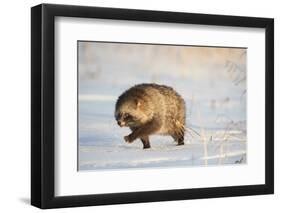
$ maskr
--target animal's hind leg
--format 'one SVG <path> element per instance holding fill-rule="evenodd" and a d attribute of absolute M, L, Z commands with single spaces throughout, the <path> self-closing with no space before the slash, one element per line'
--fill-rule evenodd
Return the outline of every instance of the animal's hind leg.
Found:
<path fill-rule="evenodd" d="M 180 136 L 177 141 L 178 143 L 178 145 L 184 145 L 184 136 Z"/>
<path fill-rule="evenodd" d="M 141 140 L 143 144 L 143 149 L 147 149 L 151 147 L 150 145 L 149 138 L 148 136 L 143 136 L 141 139 Z"/>
<path fill-rule="evenodd" d="M 179 144 L 177 145 L 184 145 L 184 133 L 180 134 L 173 134 L 172 136 L 174 140 Z"/>

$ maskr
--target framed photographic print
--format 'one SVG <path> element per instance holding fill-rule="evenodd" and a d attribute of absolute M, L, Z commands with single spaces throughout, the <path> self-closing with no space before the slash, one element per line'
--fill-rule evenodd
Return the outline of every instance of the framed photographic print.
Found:
<path fill-rule="evenodd" d="M 31 8 L 31 97 L 32 122 L 31 157 L 31 204 L 41 208 L 52 208 L 97 205 L 161 201 L 248 195 L 273 194 L 274 187 L 274 20 L 269 18 L 246 17 L 110 8 L 43 4 Z"/>

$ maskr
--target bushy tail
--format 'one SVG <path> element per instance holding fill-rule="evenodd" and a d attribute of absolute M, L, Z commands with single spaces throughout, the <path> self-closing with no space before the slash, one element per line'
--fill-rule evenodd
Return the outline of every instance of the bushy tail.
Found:
<path fill-rule="evenodd" d="M 184 127 L 186 126 L 179 121 L 177 119 L 175 123 L 176 124 L 177 134 L 181 135 L 182 136 L 183 136 L 185 131 L 191 135 L 193 138 L 193 134 L 191 133 L 193 133 L 200 137 L 200 135 L 197 131 L 190 127 Z"/>

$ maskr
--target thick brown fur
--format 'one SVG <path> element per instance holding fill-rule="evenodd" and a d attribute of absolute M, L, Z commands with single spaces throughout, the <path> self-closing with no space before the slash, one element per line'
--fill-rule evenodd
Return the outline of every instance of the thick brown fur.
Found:
<path fill-rule="evenodd" d="M 172 88 L 164 85 L 152 84 L 140 84 L 132 87 L 123 93 L 117 100 L 115 108 L 115 117 L 119 125 L 129 127 L 133 132 L 124 138 L 126 142 L 130 143 L 139 138 L 143 144 L 143 148 L 150 148 L 149 136 L 154 134 L 169 135 L 180 145 L 184 145 L 185 121 L 185 103 L 182 97 Z"/>

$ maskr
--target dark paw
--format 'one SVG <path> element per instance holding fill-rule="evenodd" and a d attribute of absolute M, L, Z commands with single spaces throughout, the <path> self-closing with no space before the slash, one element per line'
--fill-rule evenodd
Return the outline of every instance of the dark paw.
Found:
<path fill-rule="evenodd" d="M 149 145 L 145 145 L 144 144 L 143 149 L 148 149 L 152 147 Z"/>
<path fill-rule="evenodd" d="M 183 145 L 184 145 L 184 144 L 183 140 L 182 142 L 178 142 L 178 146 Z"/>
<path fill-rule="evenodd" d="M 125 136 L 124 138 L 125 142 L 130 143 L 132 143 L 132 141 L 129 136 Z"/>

